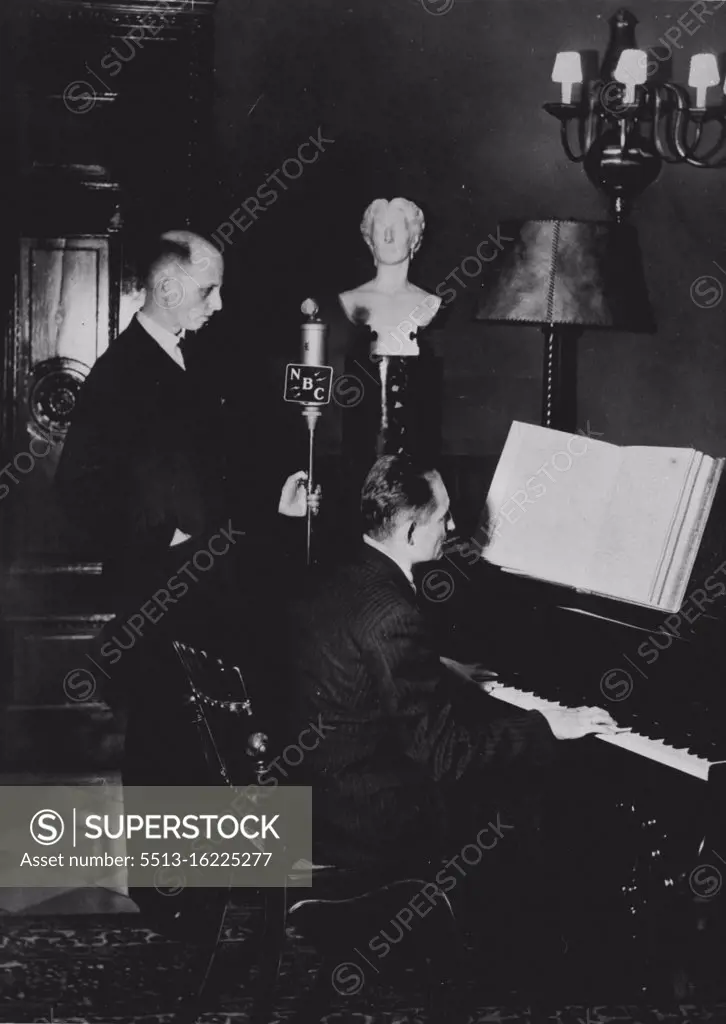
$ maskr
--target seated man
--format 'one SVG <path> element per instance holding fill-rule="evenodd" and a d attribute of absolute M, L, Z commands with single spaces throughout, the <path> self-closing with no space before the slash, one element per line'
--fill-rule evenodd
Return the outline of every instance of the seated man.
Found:
<path fill-rule="evenodd" d="M 430 647 L 415 591 L 412 566 L 440 558 L 446 534 L 453 526 L 447 492 L 439 472 L 398 455 L 378 458 L 362 488 L 361 509 L 365 532 L 356 561 L 338 568 L 293 609 L 291 659 L 294 682 L 294 717 L 297 730 L 314 725 L 320 739 L 303 761 L 301 779 L 314 787 L 314 848 L 316 863 L 394 871 L 419 865 L 453 849 L 460 833 L 470 843 L 472 834 L 465 831 L 481 806 L 495 807 L 490 801 L 508 777 L 529 769 L 533 776 L 552 756 L 553 741 L 618 730 L 608 712 L 595 708 L 538 712 L 507 712 L 502 705 L 454 672 L 457 663 L 444 663 Z"/>

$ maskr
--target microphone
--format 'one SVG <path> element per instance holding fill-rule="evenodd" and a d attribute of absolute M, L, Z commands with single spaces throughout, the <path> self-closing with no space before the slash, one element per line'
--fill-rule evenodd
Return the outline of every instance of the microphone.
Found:
<path fill-rule="evenodd" d="M 302 361 L 303 365 L 324 366 L 324 347 L 325 325 L 318 316 L 319 308 L 317 304 L 312 298 L 308 298 L 301 305 L 301 312 L 306 316 L 301 327 Z"/>
<path fill-rule="evenodd" d="M 313 298 L 307 298 L 300 306 L 304 319 L 301 328 L 301 360 L 304 365 L 316 367 L 325 365 L 324 356 L 324 346 L 326 326 L 319 317 L 319 306 Z M 316 403 L 303 403 L 303 415 L 307 422 L 310 432 L 314 430 L 315 423 L 320 415 L 320 404 Z"/>

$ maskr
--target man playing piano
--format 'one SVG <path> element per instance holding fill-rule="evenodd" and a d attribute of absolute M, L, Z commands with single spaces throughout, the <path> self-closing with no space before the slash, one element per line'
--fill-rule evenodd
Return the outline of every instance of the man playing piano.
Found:
<path fill-rule="evenodd" d="M 293 611 L 293 650 L 291 663 L 296 685 L 296 720 L 302 726 L 321 717 L 326 726 L 325 739 L 308 755 L 304 767 L 315 792 L 315 843 L 317 856 L 325 863 L 396 868 L 434 856 L 455 841 L 468 817 L 474 822 L 484 782 L 521 774 L 522 768 L 535 769 L 551 760 L 553 739 L 573 739 L 593 733 L 609 734 L 619 730 L 611 716 L 600 708 L 557 709 L 509 713 L 472 683 L 472 669 L 438 656 L 430 644 L 413 582 L 412 566 L 440 558 L 447 533 L 454 528 L 447 491 L 439 472 L 399 455 L 379 457 L 363 484 L 361 506 L 365 532 L 357 558 L 320 582 Z"/>
<path fill-rule="evenodd" d="M 610 714 L 598 708 L 548 708 L 542 712 L 510 710 L 475 683 L 484 673 L 436 655 L 417 601 L 412 568 L 441 557 L 444 541 L 453 524 L 447 492 L 439 472 L 399 454 L 379 457 L 363 484 L 361 505 L 364 533 L 357 557 L 311 585 L 309 594 L 291 610 L 290 677 L 294 681 L 293 724 L 298 734 L 315 722 L 320 739 L 301 764 L 299 782 L 313 786 L 313 856 L 316 864 L 342 866 L 378 878 L 421 877 L 451 893 L 460 919 L 477 933 L 490 974 L 502 984 L 531 985 L 541 993 L 542 978 L 556 986 L 563 946 L 558 937 L 568 928 L 561 913 L 561 890 L 551 884 L 549 865 L 559 862 L 560 846 L 553 852 L 541 826 L 543 798 L 551 794 L 555 741 L 619 731 Z M 485 850 L 478 868 L 463 864 L 460 856 L 480 838 Z"/>

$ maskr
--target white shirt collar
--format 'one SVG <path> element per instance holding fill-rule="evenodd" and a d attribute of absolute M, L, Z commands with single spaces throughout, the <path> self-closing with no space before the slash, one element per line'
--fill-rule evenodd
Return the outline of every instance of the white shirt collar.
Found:
<path fill-rule="evenodd" d="M 364 534 L 363 541 L 368 545 L 383 554 L 396 564 L 400 568 L 415 591 L 415 585 L 410 567 L 403 564 L 390 553 L 385 547 L 375 540 Z"/>
<path fill-rule="evenodd" d="M 185 334 L 183 330 L 178 334 L 174 334 L 158 324 L 140 310 L 135 316 L 142 327 L 159 345 L 182 369 L 186 369 L 183 356 L 179 347 L 179 342 L 184 338 Z"/>

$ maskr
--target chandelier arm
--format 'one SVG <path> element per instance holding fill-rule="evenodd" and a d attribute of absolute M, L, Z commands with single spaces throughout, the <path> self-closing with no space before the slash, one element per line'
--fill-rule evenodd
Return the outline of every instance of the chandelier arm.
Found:
<path fill-rule="evenodd" d="M 705 113 L 701 117 L 690 119 L 695 129 L 695 138 L 692 145 L 688 145 L 686 136 L 685 140 L 687 153 L 686 162 L 691 165 L 703 169 L 721 167 L 725 165 L 726 157 L 719 161 L 712 160 L 722 148 L 724 143 L 726 126 L 723 117 L 719 117 L 720 129 L 719 136 L 714 145 L 699 157 L 696 156 L 696 152 L 701 142 L 703 137 L 706 118 Z M 683 95 L 683 103 L 688 111 L 688 101 L 681 87 L 674 86 L 673 88 Z"/>
<path fill-rule="evenodd" d="M 574 153 L 570 146 L 568 136 L 568 127 L 569 119 L 563 119 L 561 122 L 561 143 L 567 157 L 572 163 L 579 163 L 583 161 L 587 151 L 583 149 L 583 150 L 579 156 Z"/>
<path fill-rule="evenodd" d="M 664 153 L 657 130 L 655 136 L 656 145 L 660 156 L 668 162 L 677 163 L 685 162 L 693 166 L 704 169 L 726 166 L 726 158 L 713 164 L 712 159 L 721 149 L 724 141 L 724 130 L 723 121 L 720 136 L 715 145 L 700 157 L 694 156 L 703 136 L 704 121 L 689 121 L 688 114 L 690 109 L 687 95 L 682 88 L 672 83 L 665 83 L 665 88 L 670 90 L 676 98 L 676 109 L 672 116 L 674 122 L 672 135 L 678 156 L 677 158 L 670 157 Z M 661 98 L 656 89 L 655 117 L 658 127 L 663 120 L 668 130 L 670 118 L 660 118 Z M 689 144 L 687 135 L 689 124 L 693 124 L 695 137 L 693 143 Z"/>
<path fill-rule="evenodd" d="M 690 122 L 686 118 L 686 129 L 684 133 L 687 151 L 686 162 L 694 166 L 701 167 L 705 167 L 709 165 L 703 160 L 708 161 L 709 157 L 720 148 L 720 140 L 717 144 L 715 148 L 707 153 L 701 158 L 696 157 L 695 154 L 700 144 L 703 134 L 703 122 Z M 693 145 L 689 145 L 687 141 L 687 134 L 689 123 L 693 123 L 695 128 Z"/>
<path fill-rule="evenodd" d="M 683 89 L 673 83 L 666 83 L 665 87 L 676 96 L 677 107 L 674 119 L 674 131 L 673 136 L 677 152 L 683 161 L 692 163 L 694 153 L 700 142 L 702 134 L 702 124 L 695 123 L 695 140 L 692 146 L 688 144 L 688 132 L 689 120 L 687 116 L 689 109 L 688 98 Z"/>
<path fill-rule="evenodd" d="M 652 129 L 653 139 L 658 154 L 665 162 L 673 164 L 683 162 L 684 158 L 672 155 L 670 148 L 664 145 L 661 138 L 661 129 L 664 124 L 667 130 L 667 118 L 663 117 L 663 102 L 660 91 L 661 86 L 655 85 L 653 89 L 653 125 Z"/>
<path fill-rule="evenodd" d="M 596 108 L 598 97 L 596 94 L 596 89 L 591 83 L 588 90 L 588 111 L 586 121 L 585 147 L 584 151 L 588 152 L 594 142 L 599 135 L 601 122 L 596 112 Z"/>
<path fill-rule="evenodd" d="M 703 169 L 714 169 L 726 166 L 726 155 L 719 161 L 713 161 L 712 159 L 723 147 L 724 142 L 726 138 L 726 132 L 724 124 L 722 122 L 719 137 L 715 144 L 699 158 L 690 154 L 686 161 L 691 165 Z"/>
<path fill-rule="evenodd" d="M 578 117 L 577 130 L 580 152 L 582 155 L 581 159 L 584 159 L 584 155 L 588 152 L 589 146 L 589 133 L 588 129 L 589 109 L 587 113 Z"/>
<path fill-rule="evenodd" d="M 654 109 L 655 106 L 652 91 L 645 87 L 643 91 L 643 99 L 640 105 L 643 112 L 639 119 L 642 132 L 644 124 L 648 123 L 648 137 L 650 142 L 655 144 L 655 133 L 654 129 L 656 124 Z"/>

